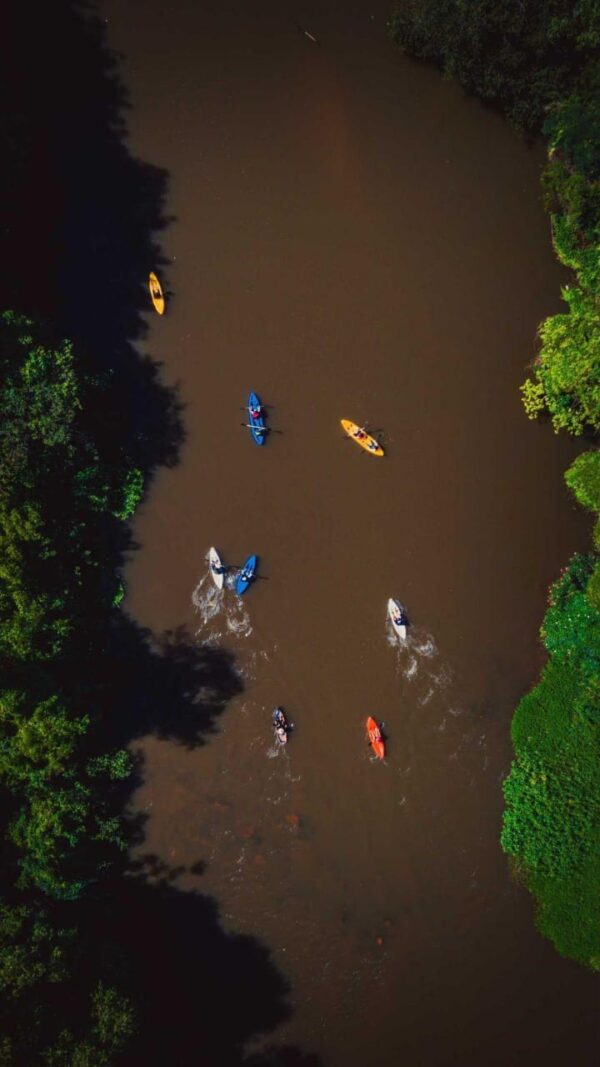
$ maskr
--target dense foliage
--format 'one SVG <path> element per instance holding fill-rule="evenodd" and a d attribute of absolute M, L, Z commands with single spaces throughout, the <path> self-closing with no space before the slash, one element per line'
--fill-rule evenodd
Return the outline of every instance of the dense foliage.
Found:
<path fill-rule="evenodd" d="M 600 72 L 587 73 L 584 83 L 563 102 L 550 111 L 544 128 L 550 139 L 549 161 L 543 176 L 545 199 L 551 214 L 553 241 L 558 259 L 575 273 L 575 282 L 564 287 L 562 294 L 568 311 L 547 318 L 540 328 L 541 347 L 533 368 L 533 375 L 523 386 L 524 405 L 530 418 L 545 411 L 549 413 L 555 430 L 565 429 L 578 435 L 589 429 L 599 431 L 600 425 Z"/>
<path fill-rule="evenodd" d="M 94 634 L 111 613 L 118 580 L 108 566 L 121 521 L 142 491 L 139 476 L 123 456 L 120 466 L 104 456 L 90 415 L 102 406 L 103 382 L 88 375 L 68 343 L 49 345 L 31 321 L 8 312 L 0 318 L 0 785 L 3 792 L 3 873 L 0 904 L 0 987 L 2 991 L 0 1063 L 107 1065 L 133 1026 L 131 1007 L 90 962 L 91 945 L 84 954 L 77 902 L 106 876 L 124 844 L 113 786 L 130 772 L 130 759 L 125 751 L 104 751 L 101 745 L 97 696 L 86 683 L 82 670 L 94 650 Z M 57 997 L 72 1010 L 56 1012 Z"/>
<path fill-rule="evenodd" d="M 598 888 L 600 877 L 600 609 L 588 592 L 599 567 L 592 555 L 574 557 L 550 592 L 550 605 L 541 631 L 550 656 L 539 684 L 522 699 L 514 715 L 512 733 L 517 758 L 504 785 L 506 806 L 502 836 L 502 847 L 514 858 L 540 902 L 538 921 L 543 932 L 554 940 L 559 950 L 594 968 L 600 969 Z"/>
<path fill-rule="evenodd" d="M 549 105 L 562 101 L 595 55 L 600 42 L 600 16 L 594 0 L 549 0 L 543 4 L 535 0 L 507 0 L 503 4 L 493 0 L 403 0 L 397 4 L 390 21 L 390 31 L 396 43 L 413 56 L 437 62 L 448 76 L 457 78 L 467 90 L 503 109 L 514 124 L 530 133 L 538 130 Z"/>
<path fill-rule="evenodd" d="M 456 77 L 466 89 L 503 110 L 514 125 L 531 134 L 543 132 L 549 141 L 548 161 L 542 177 L 544 201 L 551 218 L 553 244 L 559 261 L 574 274 L 562 292 L 566 310 L 545 320 L 539 328 L 540 350 L 522 390 L 525 409 L 530 418 L 547 413 L 555 429 L 579 435 L 600 430 L 600 6 L 593 0 L 507 1 L 401 0 L 389 25 L 395 41 L 413 56 L 437 62 L 447 75 Z M 562 953 L 600 970 L 600 752 L 600 452 L 593 450 L 580 455 L 566 474 L 566 481 L 579 503 L 596 514 L 592 553 L 575 556 L 553 587 L 541 634 L 550 658 L 539 684 L 521 701 L 514 716 L 512 733 L 516 757 L 504 787 L 506 806 L 501 843 L 538 901 L 538 926 Z"/>

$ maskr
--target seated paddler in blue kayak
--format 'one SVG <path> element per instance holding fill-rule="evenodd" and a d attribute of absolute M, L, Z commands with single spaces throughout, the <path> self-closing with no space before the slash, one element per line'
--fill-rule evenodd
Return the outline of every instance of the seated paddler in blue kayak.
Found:
<path fill-rule="evenodd" d="M 256 554 L 248 557 L 238 576 L 236 583 L 236 593 L 241 596 L 246 592 L 255 577 L 258 561 Z"/>

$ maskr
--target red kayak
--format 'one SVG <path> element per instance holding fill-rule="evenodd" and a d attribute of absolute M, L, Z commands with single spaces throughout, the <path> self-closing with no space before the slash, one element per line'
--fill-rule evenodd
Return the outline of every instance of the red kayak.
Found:
<path fill-rule="evenodd" d="M 383 759 L 385 755 L 385 744 L 379 727 L 377 723 L 372 717 L 367 717 L 366 726 L 369 742 L 375 754 L 378 759 Z"/>

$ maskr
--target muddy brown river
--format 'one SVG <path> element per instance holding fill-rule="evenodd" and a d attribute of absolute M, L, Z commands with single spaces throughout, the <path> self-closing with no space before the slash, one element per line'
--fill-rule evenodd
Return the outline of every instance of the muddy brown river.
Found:
<path fill-rule="evenodd" d="M 385 38 L 386 2 L 221 2 L 105 0 L 102 11 L 130 98 L 130 151 L 170 172 L 163 280 L 171 293 L 164 320 L 150 315 L 146 350 L 163 363 L 165 381 L 180 388 L 187 437 L 177 467 L 160 472 L 135 522 L 138 549 L 129 566 L 127 609 L 157 634 L 186 631 L 197 645 L 229 650 L 240 687 L 197 747 L 150 735 L 142 741 L 143 777 L 134 805 L 147 819 L 140 853 L 158 856 L 181 891 L 213 898 L 224 931 L 255 937 L 289 985 L 289 1019 L 252 1042 L 294 1045 L 329 1067 L 504 1067 L 518 1064 L 591 1066 L 597 1054 L 596 987 L 590 975 L 559 957 L 534 929 L 531 900 L 512 880 L 499 844 L 502 779 L 511 763 L 509 724 L 516 701 L 534 682 L 543 659 L 537 636 L 549 585 L 571 552 L 586 545 L 587 523 L 568 500 L 561 476 L 575 448 L 524 417 L 517 390 L 534 351 L 537 322 L 559 307 L 560 272 L 553 257 L 538 184 L 544 151 L 524 145 L 504 122 L 437 74 L 402 57 Z M 204 559 L 211 544 L 233 565 L 258 552 L 261 577 L 242 600 L 213 588 Z M 268 403 L 272 433 L 263 449 L 252 444 L 241 409 L 251 388 Z M 363 454 L 339 429 L 342 416 L 382 429 L 385 459 Z M 384 721 L 389 746 L 384 764 L 371 761 L 363 730 L 368 713 Z M 389 596 L 403 600 L 411 622 L 407 644 L 401 648 L 385 622 Z M 276 704 L 283 704 L 296 727 L 286 750 L 275 746 L 270 721 Z M 204 1062 L 194 1048 L 176 1062 Z"/>

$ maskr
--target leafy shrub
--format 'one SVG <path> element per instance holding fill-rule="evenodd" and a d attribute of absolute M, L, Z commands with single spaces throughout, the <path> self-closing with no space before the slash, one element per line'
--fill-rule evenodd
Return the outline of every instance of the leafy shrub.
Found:
<path fill-rule="evenodd" d="M 587 595 L 588 583 L 594 568 L 594 558 L 590 556 L 575 555 L 559 580 L 551 587 L 549 599 L 550 604 L 541 629 L 541 634 L 548 651 L 561 661 L 567 661 L 577 668 L 582 680 L 600 675 L 600 614 Z"/>
<path fill-rule="evenodd" d="M 562 875 L 576 867 L 592 846 L 592 832 L 600 798 L 593 768 L 574 760 L 567 766 L 552 767 L 544 761 L 526 754 L 518 756 L 504 785 L 506 807 L 501 838 L 502 847 L 506 852 L 519 858 L 529 872 L 540 872 L 553 876 Z"/>
<path fill-rule="evenodd" d="M 539 902 L 536 918 L 537 925 L 541 933 L 553 942 L 558 952 L 596 971 L 600 971 L 600 943 L 599 939 L 600 921 L 600 842 L 597 836 L 592 841 L 592 847 L 583 858 L 579 866 L 560 877 L 550 877 L 538 874 L 530 876 L 530 887 Z"/>
<path fill-rule="evenodd" d="M 555 432 L 564 429 L 577 436 L 589 429 L 600 431 L 600 305 L 596 296 L 577 286 L 563 289 L 563 297 L 569 306 L 569 313 L 549 317 L 540 327 L 541 349 L 534 368 L 534 376 L 524 390 L 524 398 L 529 404 L 528 414 L 533 417 L 541 408 L 539 401 L 543 389 L 544 403 L 550 414 Z M 533 394 L 537 399 L 537 410 L 532 409 L 529 399 Z"/>
<path fill-rule="evenodd" d="M 565 473 L 565 480 L 579 504 L 588 509 L 600 514 L 600 449 L 582 453 L 578 456 Z"/>
<path fill-rule="evenodd" d="M 136 468 L 127 472 L 122 490 L 122 501 L 119 507 L 113 512 L 119 519 L 126 520 L 132 516 L 139 504 L 143 495 L 144 487 L 144 479 L 142 471 Z"/>

